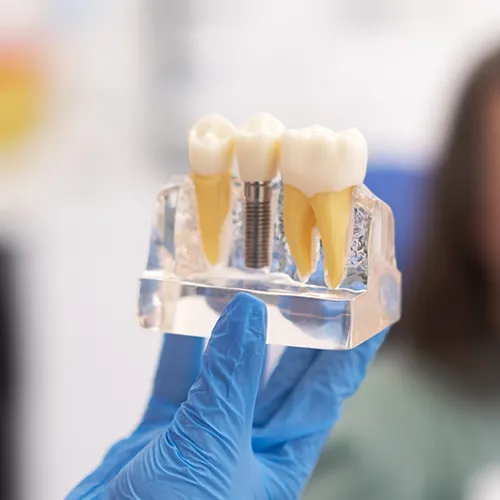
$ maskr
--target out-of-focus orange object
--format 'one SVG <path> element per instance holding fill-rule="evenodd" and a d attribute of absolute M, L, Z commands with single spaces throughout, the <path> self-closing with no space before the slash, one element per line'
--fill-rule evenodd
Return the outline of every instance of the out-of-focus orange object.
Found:
<path fill-rule="evenodd" d="M 25 137 L 38 121 L 42 102 L 42 64 L 40 51 L 35 44 L 6 42 L 0 45 L 0 152 L 14 148 L 20 145 Z"/>

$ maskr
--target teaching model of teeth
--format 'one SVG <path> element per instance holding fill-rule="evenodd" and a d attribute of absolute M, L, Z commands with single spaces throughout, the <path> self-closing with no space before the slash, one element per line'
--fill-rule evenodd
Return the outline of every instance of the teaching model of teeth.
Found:
<path fill-rule="evenodd" d="M 214 114 L 205 117 L 198 121 L 189 133 L 189 157 L 191 170 L 190 175 L 195 187 L 198 215 L 199 228 L 201 236 L 203 250 L 208 262 L 213 265 L 219 262 L 221 251 L 221 236 L 226 219 L 231 206 L 231 178 L 234 159 L 235 133 L 236 129 L 229 121 L 222 117 Z"/>
<path fill-rule="evenodd" d="M 337 133 L 319 125 L 299 130 L 290 130 L 285 132 L 282 137 L 280 159 L 280 167 L 284 188 L 284 228 L 290 250 L 301 279 L 306 279 L 314 271 L 316 242 L 314 236 L 314 227 L 318 228 L 322 241 L 324 256 L 325 282 L 333 289 L 340 284 L 344 269 L 346 246 L 346 237 L 350 219 L 353 186 L 363 183 L 366 172 L 368 155 L 367 144 L 362 134 L 356 128 Z"/>

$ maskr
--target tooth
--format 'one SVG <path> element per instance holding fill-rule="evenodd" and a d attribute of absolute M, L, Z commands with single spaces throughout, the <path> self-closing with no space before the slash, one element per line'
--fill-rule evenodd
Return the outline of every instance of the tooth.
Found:
<path fill-rule="evenodd" d="M 235 127 L 227 120 L 219 115 L 213 114 L 200 119 L 191 130 L 189 134 L 189 156 L 191 168 L 191 175 L 195 188 L 198 211 L 198 218 L 203 250 L 208 262 L 213 265 L 219 261 L 221 250 L 221 237 L 224 226 L 231 204 L 231 178 L 234 159 Z"/>
<path fill-rule="evenodd" d="M 313 250 L 313 229 L 317 225 L 322 240 L 324 255 L 325 279 L 329 287 L 336 288 L 340 283 L 344 269 L 347 231 L 350 219 L 352 192 L 354 186 L 363 182 L 366 172 L 368 154 L 366 140 L 356 128 L 337 133 L 322 126 L 314 126 L 301 130 L 289 130 L 283 134 L 281 146 L 280 165 L 284 188 L 284 228 L 288 243 L 300 277 L 305 280 L 312 273 L 315 257 Z"/>
<path fill-rule="evenodd" d="M 240 176 L 243 182 L 267 182 L 272 180 L 276 176 L 278 168 L 279 142 L 282 134 L 285 129 L 284 125 L 272 115 L 265 113 L 261 113 L 249 119 L 241 129 L 237 131 L 236 142 L 236 155 L 238 162 Z"/>

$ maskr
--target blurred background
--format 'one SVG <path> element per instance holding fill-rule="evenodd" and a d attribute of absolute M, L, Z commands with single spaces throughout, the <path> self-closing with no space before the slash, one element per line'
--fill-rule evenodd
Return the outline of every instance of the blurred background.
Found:
<path fill-rule="evenodd" d="M 20 2 L 0 0 L 0 324 L 2 364 L 13 368 L 2 372 L 2 433 L 12 445 L 1 467 L 6 472 L 9 463 L 18 475 L 7 474 L 20 497 L 41 500 L 61 498 L 96 465 L 112 442 L 128 433 L 141 415 L 155 368 L 161 336 L 139 330 L 135 316 L 137 281 L 146 259 L 150 218 L 157 190 L 172 172 L 187 172 L 186 133 L 193 122 L 204 113 L 218 112 L 237 124 L 260 110 L 274 114 L 290 128 L 319 123 L 338 129 L 356 125 L 366 136 L 371 150 L 368 184 L 392 205 L 396 214 L 399 262 L 403 269 L 410 267 L 418 237 L 419 218 L 426 176 L 441 146 L 454 98 L 473 62 L 499 40 L 500 4 L 497 0 L 329 0 L 207 0 L 24 0 Z"/>

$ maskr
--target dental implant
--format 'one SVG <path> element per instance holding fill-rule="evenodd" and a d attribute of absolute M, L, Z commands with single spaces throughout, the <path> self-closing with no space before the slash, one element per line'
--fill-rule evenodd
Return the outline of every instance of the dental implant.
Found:
<path fill-rule="evenodd" d="M 270 264 L 272 229 L 271 203 L 272 197 L 272 186 L 270 181 L 263 182 L 244 182 L 244 220 L 245 228 L 244 237 L 245 259 L 245 267 L 253 269 L 267 268 Z"/>
<path fill-rule="evenodd" d="M 236 157 L 238 162 L 240 177 L 243 182 L 244 226 L 244 232 L 245 266 L 250 269 L 262 269 L 270 266 L 273 227 L 272 214 L 272 181 L 278 172 L 279 146 L 282 134 L 285 128 L 281 122 L 271 115 L 266 113 L 261 113 L 249 119 L 236 135 Z"/>

